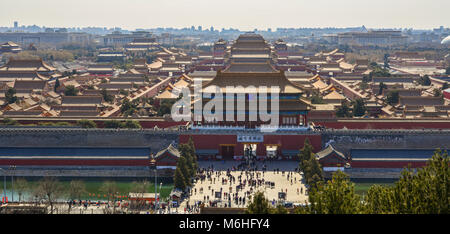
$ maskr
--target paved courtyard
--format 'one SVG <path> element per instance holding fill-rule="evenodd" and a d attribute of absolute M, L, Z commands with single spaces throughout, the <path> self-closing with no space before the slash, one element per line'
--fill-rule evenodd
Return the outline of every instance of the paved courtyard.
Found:
<path fill-rule="evenodd" d="M 188 203 L 191 206 L 198 202 L 204 202 L 205 206 L 209 206 L 216 201 L 218 207 L 245 207 L 248 205 L 250 196 L 259 191 L 263 191 L 267 199 L 276 203 L 280 201 L 304 204 L 307 200 L 305 185 L 302 179 L 302 175 L 296 172 L 297 162 L 278 161 L 262 163 L 258 161 L 256 171 L 247 171 L 240 169 L 231 170 L 238 166 L 239 162 L 224 162 L 200 161 L 198 167 L 206 169 L 214 169 L 203 173 L 206 179 L 196 181 L 191 191 L 191 196 L 181 204 L 182 212 Z M 285 199 L 279 199 L 279 192 L 284 192 L 286 195 Z M 221 197 L 216 199 L 216 192 L 220 192 Z M 241 198 L 241 202 L 235 202 L 235 197 Z M 236 191 L 238 185 L 242 185 L 241 189 Z M 263 171 L 263 165 L 267 165 L 265 171 Z M 242 201 L 245 196 L 245 203 Z M 226 174 L 229 169 L 229 175 Z"/>

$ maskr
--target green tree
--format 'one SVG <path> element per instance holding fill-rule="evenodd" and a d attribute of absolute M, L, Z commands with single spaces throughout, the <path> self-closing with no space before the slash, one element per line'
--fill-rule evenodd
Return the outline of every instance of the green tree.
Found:
<path fill-rule="evenodd" d="M 18 123 L 19 122 L 10 118 L 4 118 L 1 124 L 1 125 L 12 126 L 17 125 L 21 125 Z"/>
<path fill-rule="evenodd" d="M 438 97 L 442 96 L 442 93 L 440 89 L 435 88 L 433 91 L 433 93 L 434 97 Z"/>
<path fill-rule="evenodd" d="M 348 102 L 343 102 L 341 106 L 337 108 L 336 115 L 336 116 L 341 118 L 346 117 L 352 117 L 352 112 L 351 114 L 350 109 L 347 103 Z"/>
<path fill-rule="evenodd" d="M 187 144 L 189 147 L 189 148 L 193 163 L 193 168 L 195 173 L 196 172 L 198 168 L 198 161 L 196 153 L 194 141 L 193 141 L 192 137 L 189 137 Z"/>
<path fill-rule="evenodd" d="M 400 214 L 447 214 L 450 212 L 449 208 L 450 200 L 450 192 L 449 188 L 450 182 L 449 177 L 450 179 L 449 161 L 447 152 L 442 153 L 442 150 L 436 150 L 431 159 L 427 162 L 427 166 L 421 169 L 418 169 L 416 174 L 409 168 L 403 171 L 400 180 L 396 182 L 395 186 L 392 188 L 393 192 L 393 213 Z"/>
<path fill-rule="evenodd" d="M 128 120 L 124 122 L 123 126 L 124 128 L 133 129 L 141 129 L 142 127 L 138 121 L 134 120 Z"/>
<path fill-rule="evenodd" d="M 87 120 L 83 119 L 77 121 L 77 125 L 83 128 L 96 128 L 97 126 L 95 122 L 91 120 Z"/>
<path fill-rule="evenodd" d="M 305 180 L 307 185 L 312 188 L 316 187 L 318 183 L 323 181 L 323 175 L 321 166 L 317 159 L 316 160 L 315 157 L 308 160 L 307 160 L 303 162 L 304 166 L 303 173 L 304 171 Z"/>
<path fill-rule="evenodd" d="M 185 179 L 181 170 L 178 166 L 177 167 L 174 174 L 174 187 L 183 191 L 186 189 L 186 179 Z"/>
<path fill-rule="evenodd" d="M 384 69 L 379 66 L 375 67 L 369 74 L 369 75 L 371 78 L 374 77 L 390 77 L 391 75 L 387 69 Z"/>
<path fill-rule="evenodd" d="M 384 57 L 384 69 L 389 69 L 390 68 L 389 63 L 389 54 L 385 54 Z"/>
<path fill-rule="evenodd" d="M 282 205 L 281 204 L 279 205 L 274 209 L 271 209 L 271 214 L 287 214 L 289 213 L 287 209 Z"/>
<path fill-rule="evenodd" d="M 187 161 L 185 157 L 181 156 L 178 160 L 177 164 L 177 168 L 179 168 L 180 169 L 183 176 L 185 180 L 185 185 L 188 187 L 192 186 L 191 185 L 191 172 L 187 164 Z"/>
<path fill-rule="evenodd" d="M 13 88 L 8 88 L 5 94 L 5 99 L 8 104 L 11 104 L 16 102 L 17 100 L 16 94 L 16 90 Z"/>
<path fill-rule="evenodd" d="M 311 103 L 314 104 L 322 104 L 326 103 L 321 96 L 317 95 L 318 94 L 313 94 L 311 98 Z"/>
<path fill-rule="evenodd" d="M 126 96 L 130 95 L 129 94 L 129 91 L 122 89 L 120 89 L 119 92 L 119 94 Z"/>
<path fill-rule="evenodd" d="M 425 75 L 418 80 L 419 84 L 423 85 L 424 86 L 429 86 L 431 85 L 431 81 L 428 75 Z"/>
<path fill-rule="evenodd" d="M 363 81 L 363 82 L 360 83 L 359 88 L 363 90 L 368 89 L 366 88 L 370 88 L 369 87 L 368 83 Z"/>
<path fill-rule="evenodd" d="M 309 138 L 306 138 L 304 142 L 304 146 L 301 150 L 299 155 L 299 169 L 302 171 L 307 185 L 311 187 L 315 187 L 316 186 L 318 182 L 323 181 L 323 176 L 322 169 L 314 153 L 313 152 L 313 148 L 309 140 Z"/>
<path fill-rule="evenodd" d="M 399 94 L 398 90 L 392 90 L 394 91 L 389 91 L 387 95 L 386 102 L 390 105 L 394 105 L 398 103 L 399 101 Z"/>
<path fill-rule="evenodd" d="M 389 188 L 384 186 L 378 185 L 374 185 L 369 188 L 369 189 L 364 199 L 364 213 L 373 214 L 388 214 L 393 213 L 392 206 L 393 208 L 393 196 L 392 189 Z"/>
<path fill-rule="evenodd" d="M 102 96 L 104 101 L 108 102 L 112 102 L 114 100 L 114 96 L 109 94 L 108 94 L 106 89 L 102 89 L 100 92 Z"/>
<path fill-rule="evenodd" d="M 60 86 L 60 82 L 58 77 L 55 81 L 54 89 L 55 93 Z"/>
<path fill-rule="evenodd" d="M 178 148 L 180 152 L 181 157 L 183 157 L 186 161 L 186 165 L 188 170 L 188 174 L 184 174 L 185 177 L 189 177 L 190 178 L 194 176 L 195 175 L 195 171 L 194 164 L 192 156 L 189 145 L 187 144 L 180 144 Z"/>
<path fill-rule="evenodd" d="M 158 116 L 163 116 L 171 113 L 172 105 L 174 104 L 175 100 L 162 100 L 160 104 L 160 106 L 158 112 Z"/>
<path fill-rule="evenodd" d="M 379 87 L 378 95 L 379 95 L 383 94 L 383 90 L 388 88 L 387 87 L 383 82 L 380 82 Z"/>
<path fill-rule="evenodd" d="M 410 168 L 403 170 L 400 178 L 394 185 L 389 187 L 377 185 L 372 186 L 362 202 L 359 197 L 354 191 L 354 186 L 343 172 L 339 171 L 333 174 L 332 180 L 325 183 L 321 182 L 309 192 L 309 205 L 296 209 L 295 213 L 334 214 L 354 214 L 358 213 L 381 214 L 447 214 L 450 212 L 449 208 L 450 198 L 449 182 L 450 174 L 448 153 L 437 149 L 425 167 L 417 169 L 416 173 Z"/>
<path fill-rule="evenodd" d="M 372 77 L 369 75 L 363 75 L 362 82 L 364 83 L 368 83 L 372 81 Z"/>
<path fill-rule="evenodd" d="M 119 122 L 121 121 L 113 120 L 106 120 L 108 121 L 104 121 L 104 127 L 107 128 L 121 128 L 123 127 L 123 123 Z"/>
<path fill-rule="evenodd" d="M 450 66 L 446 68 L 446 73 L 444 74 L 449 75 L 450 75 Z"/>
<path fill-rule="evenodd" d="M 355 214 L 360 212 L 362 208 L 360 197 L 355 193 L 354 188 L 354 184 L 350 182 L 349 177 L 339 170 L 334 173 L 331 180 L 324 184 L 321 181 L 316 188 L 312 188 L 311 192 L 309 193 L 310 213 L 319 214 Z"/>
<path fill-rule="evenodd" d="M 131 116 L 137 111 L 136 107 L 138 106 L 128 100 L 129 99 L 125 98 L 120 108 L 121 113 L 126 117 Z"/>
<path fill-rule="evenodd" d="M 449 86 L 448 82 L 445 82 L 442 87 L 442 90 L 445 90 L 449 88 Z"/>
<path fill-rule="evenodd" d="M 367 108 L 365 107 L 364 100 L 360 98 L 358 99 L 356 99 L 353 103 L 353 115 L 359 117 L 365 115 L 366 110 Z"/>
<path fill-rule="evenodd" d="M 303 162 L 309 160 L 313 157 L 314 157 L 313 148 L 310 142 L 309 138 L 305 138 L 304 142 L 303 147 L 304 148 L 300 149 L 300 153 L 298 154 L 299 160 L 299 167 L 302 171 L 304 169 L 304 165 Z"/>
<path fill-rule="evenodd" d="M 64 92 L 65 96 L 75 96 L 77 95 L 79 91 L 72 85 L 69 85 L 65 87 L 65 91 Z"/>
<path fill-rule="evenodd" d="M 270 214 L 272 211 L 269 202 L 262 191 L 257 191 L 253 196 L 253 198 L 251 202 L 249 203 L 245 212 L 247 214 Z"/>

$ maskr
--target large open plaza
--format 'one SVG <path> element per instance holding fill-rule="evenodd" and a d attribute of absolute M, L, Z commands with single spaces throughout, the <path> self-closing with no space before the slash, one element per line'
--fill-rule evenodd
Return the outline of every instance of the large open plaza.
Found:
<path fill-rule="evenodd" d="M 253 169 L 242 168 L 238 168 L 241 162 L 225 161 L 200 161 L 199 165 L 201 173 L 190 191 L 190 196 L 180 205 L 183 210 L 187 205 L 192 206 L 200 202 L 205 204 L 206 207 L 236 207 L 245 208 L 255 191 L 263 191 L 268 200 L 271 201 L 274 206 L 280 204 L 291 203 L 296 205 L 305 204 L 307 200 L 306 188 L 301 173 L 296 171 L 296 161 L 288 161 L 257 162 Z"/>

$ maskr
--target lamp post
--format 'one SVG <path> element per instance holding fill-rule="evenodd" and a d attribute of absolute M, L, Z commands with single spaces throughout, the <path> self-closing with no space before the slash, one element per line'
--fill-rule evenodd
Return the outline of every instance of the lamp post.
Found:
<path fill-rule="evenodd" d="M 11 202 L 14 202 L 14 189 L 13 178 L 16 167 L 17 166 L 13 165 L 9 167 L 9 170 L 12 171 L 11 176 L 11 185 L 12 187 L 11 186 L 12 191 L 11 196 Z"/>
<path fill-rule="evenodd" d="M 160 182 L 160 186 L 159 190 L 160 194 L 162 190 L 161 186 L 162 188 L 162 182 Z M 161 197 L 159 195 L 159 201 L 161 201 Z"/>
<path fill-rule="evenodd" d="M 153 169 L 155 173 L 155 199 L 154 204 L 155 208 L 153 209 L 155 209 L 155 213 L 156 213 L 157 207 L 156 208 L 157 200 L 157 170 L 156 161 L 153 157 L 153 155 L 150 161 L 150 169 Z"/>

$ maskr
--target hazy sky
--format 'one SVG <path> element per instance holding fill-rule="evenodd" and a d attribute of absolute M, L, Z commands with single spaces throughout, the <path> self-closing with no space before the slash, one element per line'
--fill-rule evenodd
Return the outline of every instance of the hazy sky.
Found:
<path fill-rule="evenodd" d="M 116 26 L 125 29 L 165 27 L 174 27 L 178 28 L 202 25 L 203 28 L 213 26 L 217 29 L 233 27 L 243 30 L 264 29 L 282 27 L 351 27 L 364 25 L 368 28 L 406 28 L 429 29 L 441 26 L 450 27 L 450 0 L 164 0 L 160 1 L 152 0 L 15 0 L 1 2 L 0 9 L 0 26 L 12 26 L 14 21 L 19 21 L 19 25 L 34 25 L 53 27 L 82 27 L 91 26 L 112 27 Z"/>

